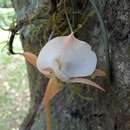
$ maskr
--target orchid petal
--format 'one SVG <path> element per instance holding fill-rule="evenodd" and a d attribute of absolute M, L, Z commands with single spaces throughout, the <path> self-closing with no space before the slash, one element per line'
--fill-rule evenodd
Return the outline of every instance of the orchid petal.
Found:
<path fill-rule="evenodd" d="M 103 71 L 99 69 L 96 69 L 92 76 L 90 77 L 93 79 L 97 77 L 102 77 L 106 76 L 106 73 Z"/>
<path fill-rule="evenodd" d="M 28 62 L 33 65 L 36 66 L 37 57 L 33 54 L 29 52 L 25 52 L 20 55 L 23 55 Z"/>
<path fill-rule="evenodd" d="M 95 72 L 94 72 L 96 76 L 102 77 L 106 76 L 106 73 L 103 71 L 99 69 L 96 69 Z"/>
<path fill-rule="evenodd" d="M 105 91 L 103 88 L 94 82 L 90 80 L 83 78 L 72 78 L 67 82 L 72 83 L 80 83 L 93 86 L 103 91 Z"/>

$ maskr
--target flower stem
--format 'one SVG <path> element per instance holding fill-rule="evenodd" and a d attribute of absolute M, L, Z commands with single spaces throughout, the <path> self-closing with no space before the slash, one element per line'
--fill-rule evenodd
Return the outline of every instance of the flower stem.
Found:
<path fill-rule="evenodd" d="M 66 4 L 66 0 L 64 0 L 64 11 L 66 16 L 67 22 L 69 26 L 69 28 L 72 34 L 73 31 L 70 21 L 67 11 Z"/>

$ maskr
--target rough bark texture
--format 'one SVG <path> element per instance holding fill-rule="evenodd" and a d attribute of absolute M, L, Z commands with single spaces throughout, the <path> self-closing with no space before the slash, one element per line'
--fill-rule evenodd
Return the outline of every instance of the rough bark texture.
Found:
<path fill-rule="evenodd" d="M 72 93 L 69 88 L 69 85 L 65 87 L 65 89 L 53 99 L 52 104 L 53 126 L 53 130 L 130 130 L 130 110 L 129 106 L 130 92 L 130 38 L 129 34 L 130 30 L 130 0 L 96 0 L 102 14 L 104 20 L 105 26 L 107 30 L 109 42 L 109 54 L 110 58 L 109 62 L 110 66 L 106 65 L 106 57 L 103 46 L 101 34 L 101 30 L 98 18 L 95 16 L 91 17 L 88 21 L 78 33 L 76 34 L 78 38 L 86 41 L 90 43 L 93 48 L 97 53 L 98 57 L 98 68 L 103 69 L 107 72 L 110 71 L 110 76 L 111 84 L 108 78 L 104 78 L 96 80 L 106 89 L 105 94 L 97 90 L 89 88 L 88 89 L 84 88 L 81 90 L 82 94 L 89 97 L 93 97 L 93 100 L 84 100 Z M 28 64 L 27 67 L 29 78 L 30 84 L 31 100 L 31 104 L 30 111 L 25 120 L 21 126 L 20 130 L 46 130 L 45 117 L 42 100 L 44 93 L 45 88 L 47 81 L 34 67 Z M 21 38 L 23 45 L 24 50 L 32 52 L 38 54 L 39 50 L 45 43 L 49 34 L 52 30 L 44 19 L 38 20 L 36 18 L 36 21 L 25 26 L 21 29 Z M 23 18 L 27 15 L 32 15 L 32 11 L 40 9 L 42 11 L 41 16 L 45 14 L 44 7 L 44 0 L 12 0 L 13 5 L 17 14 L 18 20 Z M 73 27 L 75 27 L 77 23 L 81 23 L 84 21 L 80 17 L 80 15 L 74 15 Z M 88 5 L 83 11 L 88 11 L 93 10 L 92 6 L 89 2 Z M 79 4 L 74 6 L 74 10 L 80 10 L 84 6 Z M 57 15 L 61 13 L 57 11 Z M 40 30 L 36 28 L 39 26 Z M 86 2 L 82 0 L 82 2 Z M 53 25 L 54 23 L 50 23 Z"/>

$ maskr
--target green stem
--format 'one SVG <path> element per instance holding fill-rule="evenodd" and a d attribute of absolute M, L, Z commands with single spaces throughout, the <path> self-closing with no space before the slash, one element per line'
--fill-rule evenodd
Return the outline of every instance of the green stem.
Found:
<path fill-rule="evenodd" d="M 106 57 L 106 64 L 108 67 L 107 69 L 109 70 L 109 46 L 107 32 L 105 28 L 104 22 L 100 12 L 96 4 L 96 1 L 94 0 L 90 0 L 90 2 L 95 10 L 99 21 L 100 23 L 102 34 L 103 41 L 104 45 L 104 49 Z M 110 76 L 109 73 L 108 71 L 108 76 Z"/>

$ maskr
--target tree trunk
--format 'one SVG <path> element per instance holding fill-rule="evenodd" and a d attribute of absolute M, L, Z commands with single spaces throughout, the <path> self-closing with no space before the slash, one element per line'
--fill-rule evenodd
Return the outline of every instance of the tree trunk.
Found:
<path fill-rule="evenodd" d="M 79 24 L 82 24 L 88 16 L 87 22 L 83 26 L 76 34 L 79 39 L 87 41 L 92 47 L 95 50 L 98 57 L 98 64 L 97 68 L 99 68 L 105 71 L 107 76 L 106 77 L 97 79 L 96 81 L 103 86 L 106 91 L 105 93 L 99 91 L 88 87 L 87 89 L 82 86 L 81 93 L 84 96 L 93 98 L 93 100 L 85 100 L 76 95 L 73 91 L 70 90 L 71 87 L 66 86 L 64 90 L 53 99 L 51 107 L 53 119 L 53 130 L 121 130 L 130 130 L 130 123 L 129 118 L 130 112 L 129 106 L 130 78 L 130 38 L 129 34 L 130 30 L 130 0 L 94 0 L 99 10 L 103 20 L 108 38 L 108 42 L 104 39 L 105 35 L 104 31 L 102 28 L 103 24 L 99 15 L 96 9 L 93 4 L 84 0 L 72 0 L 67 3 L 68 14 L 70 18 L 73 29 L 77 28 Z M 28 17 L 28 18 L 37 16 L 34 21 L 30 21 L 28 25 L 22 27 L 20 31 L 22 44 L 25 51 L 29 51 L 38 54 L 39 50 L 44 46 L 50 36 L 55 37 L 55 36 L 68 35 L 69 33 L 68 25 L 65 17 L 63 4 L 61 0 L 57 7 L 57 10 L 46 19 L 43 16 L 47 13 L 46 7 L 45 0 L 12 0 L 13 6 L 16 12 L 18 20 Z M 31 104 L 29 113 L 21 126 L 20 130 L 46 130 L 45 116 L 43 108 L 43 103 L 42 101 L 45 90 L 47 79 L 38 72 L 34 67 L 27 63 L 27 68 L 29 77 L 31 97 Z M 95 9 L 97 13 L 92 13 Z"/>

